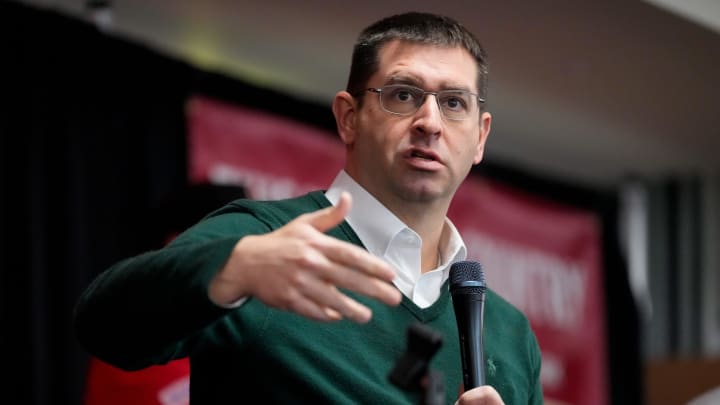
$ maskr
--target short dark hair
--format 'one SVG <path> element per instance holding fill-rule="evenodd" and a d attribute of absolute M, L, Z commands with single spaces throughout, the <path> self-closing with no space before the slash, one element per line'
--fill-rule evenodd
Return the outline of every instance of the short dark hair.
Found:
<path fill-rule="evenodd" d="M 380 48 L 389 41 L 397 40 L 443 47 L 464 47 L 476 61 L 478 70 L 477 85 L 479 98 L 487 99 L 488 66 L 486 52 L 473 34 L 457 21 L 448 17 L 434 14 L 417 12 L 408 12 L 387 17 L 376 22 L 364 29 L 358 37 L 354 47 L 349 77 L 346 90 L 354 96 L 364 93 L 370 77 L 377 71 L 379 62 L 378 55 Z"/>

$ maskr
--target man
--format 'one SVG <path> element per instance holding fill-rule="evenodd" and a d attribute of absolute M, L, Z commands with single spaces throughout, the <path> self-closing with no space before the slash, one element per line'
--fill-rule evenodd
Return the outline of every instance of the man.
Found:
<path fill-rule="evenodd" d="M 235 403 L 257 393 L 270 403 L 419 403 L 423 394 L 393 386 L 386 377 L 405 348 L 406 327 L 418 321 L 446 336 L 430 365 L 442 376 L 447 402 L 493 404 L 542 404 L 539 346 L 524 316 L 490 290 L 487 296 L 484 343 L 488 385 L 463 392 L 457 326 L 446 281 L 451 263 L 465 259 L 466 249 L 458 232 L 446 216 L 453 195 L 474 164 L 480 163 L 492 120 L 485 107 L 487 72 L 485 53 L 470 32 L 451 19 L 430 14 L 408 13 L 385 18 L 365 29 L 356 42 L 347 90 L 339 92 L 332 103 L 339 135 L 346 147 L 346 165 L 328 189 L 288 200 L 259 202 L 239 199 L 218 210 L 176 238 L 168 247 L 119 262 L 96 279 L 79 301 L 76 314 L 77 335 L 85 347 L 99 358 L 127 369 L 137 369 L 189 355 L 191 364 L 191 403 Z"/>

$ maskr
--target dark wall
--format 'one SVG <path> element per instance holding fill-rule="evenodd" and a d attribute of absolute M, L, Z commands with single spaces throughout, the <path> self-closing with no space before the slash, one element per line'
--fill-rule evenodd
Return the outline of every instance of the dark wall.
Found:
<path fill-rule="evenodd" d="M 24 404 L 79 404 L 83 386 L 86 355 L 76 343 L 71 326 L 72 308 L 81 291 L 98 272 L 118 258 L 147 248 L 153 224 L 143 216 L 164 194 L 185 185 L 184 100 L 192 71 L 186 66 L 135 45 L 105 37 L 89 26 L 56 15 L 3 2 L 0 6 L 0 39 L 4 53 L 2 64 L 0 114 L 0 227 L 3 239 L 0 254 L 0 309 L 2 316 L 2 346 L 14 360 L 1 394 Z"/>
<path fill-rule="evenodd" d="M 83 392 L 87 354 L 77 345 L 71 325 L 72 309 L 80 293 L 98 273 L 118 259 L 154 247 L 168 225 L 156 216 L 159 207 L 187 189 L 184 103 L 189 95 L 197 93 L 274 112 L 334 131 L 335 126 L 329 106 L 321 106 L 198 69 L 122 39 L 106 36 L 89 24 L 53 13 L 6 1 L 0 3 L 0 49 L 4 50 L 0 71 L 0 230 L 0 342 L 10 358 L 3 365 L 11 377 L 2 381 L 3 402 L 31 404 L 80 404 Z M 473 174 L 487 176 L 558 201 L 594 210 L 603 218 L 608 306 L 611 373 L 613 403 L 640 403 L 641 381 L 636 319 L 615 234 L 615 197 L 612 192 L 589 190 L 550 181 L 487 162 Z"/>

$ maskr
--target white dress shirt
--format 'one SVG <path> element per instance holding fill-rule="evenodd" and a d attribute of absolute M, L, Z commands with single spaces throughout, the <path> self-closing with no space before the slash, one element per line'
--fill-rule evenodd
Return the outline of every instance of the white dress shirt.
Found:
<path fill-rule="evenodd" d="M 336 205 L 343 190 L 352 194 L 353 202 L 346 219 L 370 253 L 384 259 L 396 268 L 397 274 L 393 281 L 399 290 L 421 308 L 427 308 L 439 298 L 441 285 L 448 278 L 450 265 L 456 261 L 465 260 L 467 253 L 466 248 L 459 233 L 450 220 L 446 218 L 440 241 L 440 259 L 437 268 L 422 274 L 421 269 L 421 251 L 422 241 L 419 235 L 405 224 L 346 173 L 343 169 L 335 178 L 325 195 L 332 204 Z"/>

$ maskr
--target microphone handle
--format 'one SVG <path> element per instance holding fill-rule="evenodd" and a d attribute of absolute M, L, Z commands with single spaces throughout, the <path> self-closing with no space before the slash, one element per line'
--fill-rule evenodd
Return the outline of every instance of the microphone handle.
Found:
<path fill-rule="evenodd" d="M 484 294 L 472 293 L 468 294 L 457 292 L 453 298 L 453 303 L 456 315 L 459 333 L 463 374 L 463 384 L 466 391 L 480 386 L 485 385 L 485 377 L 483 347 L 483 326 Z"/>

